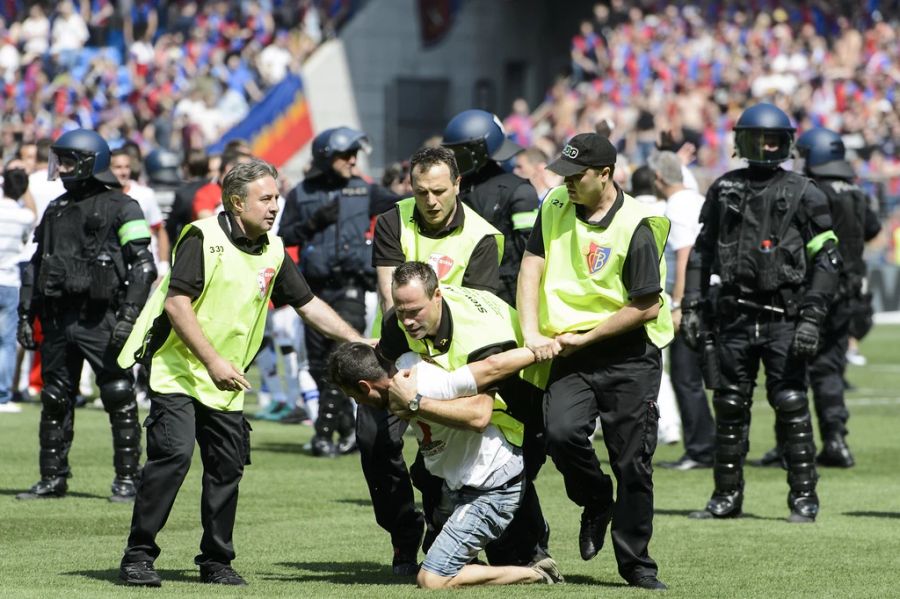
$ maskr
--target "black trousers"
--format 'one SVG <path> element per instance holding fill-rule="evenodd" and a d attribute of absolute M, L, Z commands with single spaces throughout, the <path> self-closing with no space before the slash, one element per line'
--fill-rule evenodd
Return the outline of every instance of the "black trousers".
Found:
<path fill-rule="evenodd" d="M 700 365 L 699 353 L 691 349 L 680 334 L 677 334 L 669 347 L 670 355 L 670 377 L 682 420 L 685 454 L 696 461 L 708 463 L 712 463 L 714 456 L 715 425 L 705 392 Z"/>
<path fill-rule="evenodd" d="M 118 351 L 110 348 L 110 338 L 116 315 L 110 310 L 102 309 L 91 311 L 76 308 L 46 310 L 41 316 L 44 338 L 41 344 L 42 374 L 44 386 L 39 440 L 41 445 L 40 468 L 42 476 L 63 476 L 69 473 L 68 457 L 74 434 L 74 407 L 83 365 L 85 359 L 94 372 L 104 406 L 109 415 L 113 431 L 114 451 L 128 455 L 114 458 L 118 475 L 133 475 L 137 472 L 140 449 L 140 432 L 137 426 L 137 406 L 132 397 L 130 401 L 117 394 L 113 397 L 104 391 L 108 384 L 119 382 L 125 387 L 133 388 L 134 379 L 131 371 L 120 368 L 116 362 Z"/>
<path fill-rule="evenodd" d="M 203 468 L 201 506 L 201 519 L 203 534 L 195 564 L 214 569 L 231 563 L 235 556 L 232 538 L 238 499 L 238 486 L 250 455 L 249 425 L 241 412 L 224 412 L 210 409 L 188 395 L 174 394 L 162 395 L 151 393 L 151 410 L 145 422 L 147 430 L 147 459 L 135 502 L 131 527 L 123 562 L 154 561 L 161 552 L 155 538 L 166 523 L 178 492 L 190 467 L 195 441 L 199 446 Z"/>
<path fill-rule="evenodd" d="M 810 361 L 808 369 L 809 381 L 812 392 L 814 405 L 817 414 L 820 433 L 823 439 L 830 434 L 846 435 L 849 416 L 845 401 L 843 378 L 846 367 L 846 355 L 849 338 L 849 313 L 844 317 L 836 316 L 833 309 L 826 323 L 819 353 Z"/>
<path fill-rule="evenodd" d="M 661 363 L 660 350 L 645 340 L 641 330 L 640 335 L 626 334 L 613 350 L 588 347 L 568 357 L 558 358 L 554 361 L 544 401 L 548 453 L 563 476 L 567 495 L 576 505 L 601 511 L 612 504 L 611 536 L 620 575 L 628 581 L 657 573 L 657 564 L 649 557 L 648 548 L 653 529 L 653 498 L 652 459 L 656 448 L 659 411 L 656 401 L 661 379 Z M 589 437 L 599 416 L 617 490 L 614 505 L 612 480 L 602 469 Z"/>
<path fill-rule="evenodd" d="M 331 440 L 335 433 L 341 438 L 349 437 L 354 431 L 353 406 L 350 399 L 336 386 L 327 381 L 327 363 L 328 357 L 335 347 L 335 342 L 312 327 L 305 327 L 305 341 L 309 365 L 309 371 L 320 391 L 319 415 L 315 424 L 316 435 Z M 332 307 L 339 315 L 360 333 L 365 329 L 365 290 L 362 286 L 348 285 L 340 288 L 330 287 L 314 287 L 313 291 L 321 299 Z"/>

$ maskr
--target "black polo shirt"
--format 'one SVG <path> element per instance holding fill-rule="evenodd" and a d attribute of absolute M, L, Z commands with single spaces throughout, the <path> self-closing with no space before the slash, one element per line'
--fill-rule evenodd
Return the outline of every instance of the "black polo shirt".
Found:
<path fill-rule="evenodd" d="M 662 289 L 660 278 L 660 257 L 652 231 L 647 223 L 641 223 L 633 234 L 623 266 L 622 279 L 630 299 L 647 295 L 660 293 Z M 583 205 L 575 205 L 577 218 L 590 226 L 607 229 L 612 223 L 613 219 L 624 203 L 624 193 L 616 184 L 617 196 L 610 210 L 598 221 L 587 220 Z M 526 248 L 531 253 L 542 257 L 546 255 L 543 241 L 541 212 L 539 213 Z"/>
<path fill-rule="evenodd" d="M 176 246 L 169 287 L 196 300 L 201 294 L 205 285 L 203 250 L 203 232 L 198 228 L 192 226 Z M 273 282 L 271 300 L 276 307 L 288 305 L 298 309 L 313 299 L 314 295 L 293 260 L 285 253 L 284 261 Z M 269 243 L 268 236 L 264 234 L 255 241 L 248 238 L 231 213 L 226 211 L 218 214 L 218 223 L 236 248 L 245 253 L 259 255 Z"/>
<path fill-rule="evenodd" d="M 385 315 L 383 320 L 382 335 L 379 341 L 379 349 L 384 357 L 392 362 L 411 349 L 397 318 L 395 310 L 391 309 Z M 452 314 L 446 301 L 442 299 L 442 309 L 441 318 L 435 335 L 431 339 L 435 349 L 442 354 L 448 351 L 453 340 L 454 327 Z M 491 355 L 517 347 L 516 339 L 512 339 L 507 342 L 490 344 L 471 352 L 467 358 L 467 363 L 469 363 L 483 359 Z"/>
<path fill-rule="evenodd" d="M 499 289 L 499 266 L 497 241 L 494 236 L 486 236 L 474 247 L 460 286 L 495 292 Z M 378 217 L 374 231 L 372 264 L 376 267 L 381 266 L 396 267 L 407 261 L 400 242 L 401 230 L 399 210 L 396 206 Z M 439 239 L 445 237 L 464 225 L 465 213 L 461 202 L 458 198 L 455 213 L 445 227 L 436 232 L 430 232 L 424 227 L 418 210 L 413 210 L 413 218 L 417 224 L 418 234 L 431 239 Z"/>

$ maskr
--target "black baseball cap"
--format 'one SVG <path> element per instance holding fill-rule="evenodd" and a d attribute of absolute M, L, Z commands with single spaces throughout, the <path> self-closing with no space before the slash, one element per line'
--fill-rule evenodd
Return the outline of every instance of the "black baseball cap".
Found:
<path fill-rule="evenodd" d="M 617 156 L 617 151 L 609 139 L 595 133 L 582 133 L 571 138 L 562 151 L 561 156 L 547 166 L 549 170 L 561 176 L 566 177 L 580 173 L 589 168 L 600 168 L 615 165 Z"/>

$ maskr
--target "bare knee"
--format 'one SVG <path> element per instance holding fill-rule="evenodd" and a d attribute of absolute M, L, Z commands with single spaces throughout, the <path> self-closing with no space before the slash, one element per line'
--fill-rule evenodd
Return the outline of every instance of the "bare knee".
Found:
<path fill-rule="evenodd" d="M 438 589 L 449 588 L 455 586 L 453 583 L 454 578 L 441 576 L 428 571 L 422 568 L 418 572 L 416 581 L 418 588 L 429 589 Z"/>

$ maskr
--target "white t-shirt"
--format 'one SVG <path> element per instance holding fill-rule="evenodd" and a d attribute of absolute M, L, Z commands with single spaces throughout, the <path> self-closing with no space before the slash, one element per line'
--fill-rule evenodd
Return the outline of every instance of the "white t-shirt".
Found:
<path fill-rule="evenodd" d="M 140 206 L 147 222 L 152 231 L 157 231 L 159 227 L 163 224 L 163 219 L 161 210 L 155 196 L 155 192 L 150 188 L 134 181 L 129 181 L 129 186 L 126 194 L 136 200 Z M 151 236 L 151 251 L 157 264 L 159 263 L 158 246 L 156 234 Z"/>
<path fill-rule="evenodd" d="M 35 225 L 35 215 L 30 210 L 21 207 L 16 201 L 0 196 L 0 286 L 18 288 L 22 285 L 18 264 L 30 259 L 31 254 L 25 254 L 26 243 Z"/>
<path fill-rule="evenodd" d="M 451 491 L 466 486 L 484 489 L 495 488 L 522 472 L 523 464 L 521 455 L 505 438 L 500 430 L 492 424 L 482 433 L 458 429 L 419 419 L 412 419 L 411 424 L 418 439 L 426 467 L 433 474 L 444 479 Z M 453 374 L 435 365 L 422 361 L 418 354 L 407 352 L 396 361 L 396 366 L 400 369 L 416 368 L 418 392 L 428 398 L 445 400 L 477 394 L 473 378 L 469 389 L 455 388 Z"/>
<path fill-rule="evenodd" d="M 701 229 L 699 218 L 705 198 L 697 192 L 689 189 L 684 189 L 670 196 L 666 202 L 665 215 L 671 222 L 671 228 L 668 241 L 674 251 L 693 245 Z"/>

